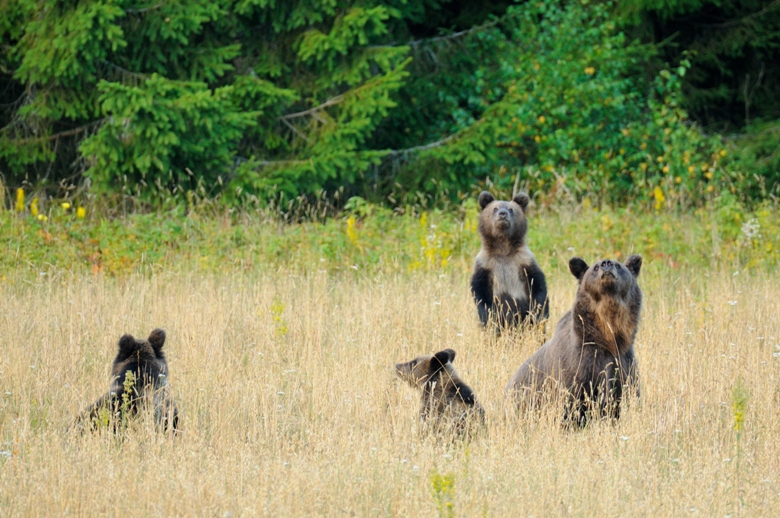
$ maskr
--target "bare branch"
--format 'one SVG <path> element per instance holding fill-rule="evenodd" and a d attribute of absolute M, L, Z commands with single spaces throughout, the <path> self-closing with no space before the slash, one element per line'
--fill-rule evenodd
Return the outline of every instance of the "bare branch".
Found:
<path fill-rule="evenodd" d="M 129 14 L 138 14 L 153 10 L 159 9 L 164 4 L 160 3 L 149 7 L 136 9 L 125 9 L 124 11 Z"/>
<path fill-rule="evenodd" d="M 304 133 L 299 130 L 285 118 L 280 118 L 281 121 L 292 131 L 297 135 L 304 140 L 308 142 L 310 140 L 309 139 Z"/>
<path fill-rule="evenodd" d="M 746 16 L 738 20 L 729 21 L 729 22 L 714 24 L 693 22 L 690 24 L 697 26 L 711 28 L 726 28 L 740 25 L 754 18 L 762 15 L 769 11 L 780 3 L 780 0 L 774 0 L 761 10 Z"/>
<path fill-rule="evenodd" d="M 86 131 L 93 126 L 102 122 L 105 119 L 100 119 L 86 125 L 57 133 L 46 136 L 36 137 L 31 137 L 20 139 L 10 139 L 10 142 L 21 145 L 38 141 L 51 141 L 57 139 L 76 135 Z"/>
<path fill-rule="evenodd" d="M 428 44 L 450 41 L 465 37 L 471 34 L 482 31 L 497 25 L 515 16 L 517 13 L 510 13 L 480 25 L 464 30 L 453 33 L 452 34 L 414 40 L 401 44 L 396 44 L 394 41 L 386 45 L 377 45 L 367 47 L 369 48 L 392 48 L 400 46 L 409 46 L 415 48 L 419 46 L 424 46 Z"/>
<path fill-rule="evenodd" d="M 344 98 L 341 94 L 338 96 L 334 97 L 319 105 L 304 111 L 294 113 L 285 115 L 278 117 L 278 120 L 289 120 L 315 114 L 318 111 L 320 111 L 326 108 L 343 102 Z"/>
<path fill-rule="evenodd" d="M 395 156 L 408 154 L 418 152 L 424 151 L 442 146 L 454 139 L 459 135 L 456 133 L 437 141 L 427 144 L 400 150 L 388 150 L 388 156 Z"/>

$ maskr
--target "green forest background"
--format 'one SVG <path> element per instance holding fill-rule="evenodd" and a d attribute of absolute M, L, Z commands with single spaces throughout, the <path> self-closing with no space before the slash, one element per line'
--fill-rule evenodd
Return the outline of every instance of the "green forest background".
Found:
<path fill-rule="evenodd" d="M 483 1 L 453 0 L 159 0 L 0 0 L 0 172 L 6 206 L 37 211 L 51 199 L 83 205 L 89 197 L 108 196 L 150 206 L 210 200 L 229 205 L 328 199 L 337 208 L 353 197 L 393 208 L 412 203 L 457 203 L 486 187 L 502 193 L 525 188 L 540 202 L 563 197 L 580 203 L 701 208 L 714 199 L 755 207 L 780 195 L 780 0 Z M 20 187 L 28 197 L 16 198 Z"/>

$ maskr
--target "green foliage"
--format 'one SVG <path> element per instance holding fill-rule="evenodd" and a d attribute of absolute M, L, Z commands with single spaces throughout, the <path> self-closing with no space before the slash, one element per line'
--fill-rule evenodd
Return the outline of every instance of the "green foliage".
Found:
<path fill-rule="evenodd" d="M 738 193 L 744 201 L 755 200 L 764 200 L 770 197 L 780 195 L 780 119 L 769 122 L 759 122 L 750 125 L 745 133 L 736 137 L 729 148 L 733 154 L 733 158 L 729 173 Z"/>
<path fill-rule="evenodd" d="M 430 475 L 430 479 L 432 494 L 436 504 L 438 513 L 440 517 L 452 518 L 455 514 L 454 509 L 454 486 L 455 478 L 454 474 L 441 474 L 436 471 Z"/>
<path fill-rule="evenodd" d="M 734 420 L 734 429 L 738 434 L 744 429 L 744 419 L 747 403 L 750 398 L 749 392 L 745 387 L 744 381 L 740 378 L 732 390 L 732 408 Z"/>
<path fill-rule="evenodd" d="M 510 188 L 518 175 L 525 187 L 534 190 L 547 190 L 565 187 L 579 198 L 593 192 L 601 201 L 618 202 L 647 195 L 660 185 L 689 200 L 702 201 L 706 190 L 699 164 L 710 163 L 712 153 L 718 151 L 717 140 L 707 138 L 691 125 L 679 103 L 680 78 L 687 71 L 685 63 L 674 72 L 664 70 L 654 82 L 650 96 L 642 95 L 635 81 L 627 77 L 639 58 L 651 49 L 627 42 L 624 34 L 616 30 L 605 5 L 585 6 L 578 2 L 569 2 L 564 9 L 551 2 L 526 4 L 510 8 L 509 13 L 519 19 L 512 36 L 519 44 L 509 46 L 502 56 L 501 98 L 485 108 L 477 120 L 464 126 L 451 141 L 426 153 L 461 170 L 473 168 L 489 174 L 494 184 L 504 189 Z M 458 188 L 466 191 L 476 178 L 464 175 Z"/>
<path fill-rule="evenodd" d="M 285 307 L 284 303 L 276 297 L 270 307 L 271 316 L 274 323 L 277 338 L 284 338 L 288 334 L 289 330 L 287 325 L 282 317 Z"/>
<path fill-rule="evenodd" d="M 685 104 L 706 126 L 718 129 L 749 126 L 752 119 L 777 119 L 780 115 L 780 95 L 779 70 L 771 65 L 780 58 L 780 5 L 771 0 L 619 0 L 616 17 L 632 26 L 634 33 L 645 41 L 674 43 L 662 45 L 659 50 L 663 61 L 676 62 L 682 59 L 692 59 L 692 70 L 685 82 Z M 651 71 L 659 66 L 658 62 L 650 60 L 645 64 Z"/>
<path fill-rule="evenodd" d="M 102 111 L 107 117 L 100 130 L 82 143 L 81 150 L 86 156 L 93 157 L 93 162 L 87 173 L 97 186 L 106 190 L 118 189 L 120 180 L 135 190 L 148 183 L 164 183 L 170 188 L 183 185 L 192 190 L 199 185 L 213 185 L 219 176 L 226 174 L 238 141 L 247 127 L 254 126 L 258 113 L 249 111 L 241 111 L 232 85 L 210 90 L 205 83 L 171 81 L 152 73 L 149 79 L 134 87 L 104 81 L 100 83 Z"/>
<path fill-rule="evenodd" d="M 150 5 L 121 0 L 63 2 L 58 0 L 15 0 L 7 13 L 19 25 L 1 24 L 3 79 L 18 98 L 10 98 L 0 117 L 0 159 L 8 184 L 17 185 L 36 168 L 41 172 L 37 182 L 48 178 L 54 165 L 58 166 L 55 180 L 72 176 L 73 161 L 65 167 L 57 162 L 79 152 L 84 159 L 74 164 L 98 192 L 120 192 L 142 198 L 195 191 L 207 197 L 227 190 L 228 198 L 247 193 L 275 197 L 281 192 L 292 198 L 303 192 L 313 192 L 330 181 L 347 182 L 379 160 L 362 145 L 393 104 L 391 94 L 403 84 L 408 48 L 374 45 L 390 34 L 390 24 L 398 22 L 402 12 L 387 5 L 346 4 L 337 6 L 328 0 L 287 2 L 186 0 Z"/>
<path fill-rule="evenodd" d="M 135 395 L 136 394 L 135 387 L 136 380 L 135 375 L 132 371 L 128 370 L 125 374 L 125 379 L 123 383 L 123 388 L 124 390 L 121 397 L 121 403 L 119 411 L 121 418 L 121 429 L 125 429 L 127 426 L 128 420 Z"/>
<path fill-rule="evenodd" d="M 619 0 L 616 15 L 636 36 L 649 43 L 662 43 L 655 58 L 647 59 L 643 68 L 653 74 L 667 62 L 690 61 L 690 70 L 683 80 L 681 103 L 692 116 L 709 131 L 738 134 L 732 141 L 733 162 L 726 167 L 733 181 L 734 191 L 747 200 L 763 199 L 780 194 L 780 164 L 779 160 L 780 135 L 776 130 L 780 116 L 780 68 L 774 65 L 780 60 L 780 3 L 770 0 Z"/>
<path fill-rule="evenodd" d="M 732 410 L 734 420 L 735 442 L 735 463 L 734 461 L 735 470 L 736 508 L 738 516 L 742 508 L 745 504 L 741 488 L 742 482 L 742 475 L 740 468 L 742 454 L 741 447 L 741 440 L 744 427 L 745 413 L 747 409 L 747 404 L 750 398 L 750 394 L 745 385 L 744 381 L 741 377 L 737 380 L 737 384 L 733 387 L 731 396 Z"/>
<path fill-rule="evenodd" d="M 348 203 L 349 211 L 316 221 L 319 209 L 289 207 L 287 220 L 316 220 L 286 225 L 274 211 L 237 211 L 215 212 L 208 205 L 147 214 L 129 214 L 122 218 L 103 217 L 90 208 L 83 219 L 84 209 L 41 205 L 37 218 L 31 214 L 27 204 L 19 214 L 7 210 L 0 215 L 0 267 L 0 282 L 19 282 L 23 279 L 69 272 L 123 277 L 134 272 L 161 271 L 192 271 L 208 274 L 282 270 L 296 272 L 322 271 L 361 276 L 377 273 L 415 275 L 421 271 L 467 276 L 480 245 L 477 227 L 478 206 L 472 198 L 445 209 L 428 210 L 418 206 L 395 211 L 354 198 Z M 580 206 L 558 206 L 531 213 L 528 243 L 545 271 L 567 271 L 567 260 L 577 254 L 589 260 L 601 257 L 624 258 L 635 252 L 642 254 L 648 266 L 660 268 L 709 268 L 716 266 L 739 271 L 774 270 L 780 262 L 780 211 L 768 202 L 748 211 L 733 194 L 726 193 L 686 215 L 663 209 L 659 211 L 628 208 L 591 207 L 587 200 Z M 269 308 L 281 338 L 287 325 L 281 304 Z"/>
<path fill-rule="evenodd" d="M 655 13 L 671 27 L 677 17 L 713 8 L 732 17 L 760 7 L 755 0 L 741 7 L 736 2 L 628 0 L 616 4 L 549 0 L 511 5 L 505 0 L 472 3 L 426 0 L 347 1 L 181 0 L 151 4 L 125 0 L 8 0 L 0 24 L 0 171 L 8 187 L 55 184 L 60 193 L 75 185 L 96 194 L 118 193 L 141 201 L 219 197 L 234 206 L 249 200 L 284 202 L 324 190 L 402 206 L 421 194 L 453 201 L 486 183 L 506 191 L 518 181 L 523 188 L 612 204 L 639 199 L 654 207 L 700 205 L 727 191 L 745 202 L 778 194 L 777 135 L 771 122 L 777 115 L 774 69 L 745 82 L 744 95 L 746 134 L 726 149 L 719 137 L 705 135 L 689 117 L 690 107 L 700 116 L 699 86 L 712 78 L 708 65 L 726 77 L 741 80 L 727 68 L 750 49 L 750 64 L 767 62 L 777 51 L 776 10 L 771 6 L 739 21 L 735 30 L 711 53 L 698 31 L 687 53 L 636 41 Z M 727 91 L 710 87 L 707 99 L 733 103 L 737 84 L 729 79 Z"/>

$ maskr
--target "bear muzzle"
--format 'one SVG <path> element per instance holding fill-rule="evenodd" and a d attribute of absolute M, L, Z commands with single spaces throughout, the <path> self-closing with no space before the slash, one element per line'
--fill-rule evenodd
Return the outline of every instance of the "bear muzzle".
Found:
<path fill-rule="evenodd" d="M 500 217 L 499 215 L 499 217 L 495 223 L 496 228 L 503 230 L 510 228 L 511 224 L 511 221 L 506 217 Z"/>
<path fill-rule="evenodd" d="M 615 265 L 612 261 L 608 260 L 604 260 L 597 264 L 595 269 L 599 271 L 599 279 L 609 278 L 614 279 L 616 276 L 616 270 Z"/>

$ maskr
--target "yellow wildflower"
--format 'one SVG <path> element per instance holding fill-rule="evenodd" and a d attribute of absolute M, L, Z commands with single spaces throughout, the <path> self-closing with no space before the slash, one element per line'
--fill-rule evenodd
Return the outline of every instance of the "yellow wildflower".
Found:
<path fill-rule="evenodd" d="M 356 226 L 356 219 L 354 216 L 350 216 L 347 221 L 347 230 L 346 230 L 349 241 L 354 245 L 357 245 L 358 241 Z"/>
<path fill-rule="evenodd" d="M 538 120 L 540 124 L 544 124 L 546 120 L 545 116 L 542 115 L 538 117 Z"/>
<path fill-rule="evenodd" d="M 653 195 L 655 199 L 655 210 L 660 210 L 665 200 L 664 194 L 662 190 L 659 186 L 656 186 L 653 191 Z"/>
<path fill-rule="evenodd" d="M 24 209 L 24 197 L 25 199 L 24 191 L 21 187 L 17 189 L 16 198 L 15 211 L 18 212 L 22 212 Z"/>
<path fill-rule="evenodd" d="M 61 206 L 64 210 L 68 210 L 71 206 L 72 205 L 68 202 L 63 202 L 62 204 L 61 202 Z"/>
<path fill-rule="evenodd" d="M 45 222 L 49 219 L 48 218 L 46 215 L 42 214 L 38 214 L 37 217 L 37 219 L 43 222 Z"/>
<path fill-rule="evenodd" d="M 588 75 L 593 75 L 595 72 L 595 68 L 591 66 L 584 68 L 584 73 Z"/>
<path fill-rule="evenodd" d="M 33 217 L 37 217 L 39 213 L 38 204 L 38 197 L 34 198 L 33 199 L 30 206 L 30 211 Z"/>
<path fill-rule="evenodd" d="M 79 206 L 76 212 L 77 218 L 82 219 L 84 219 L 86 215 L 86 209 L 83 207 Z"/>

